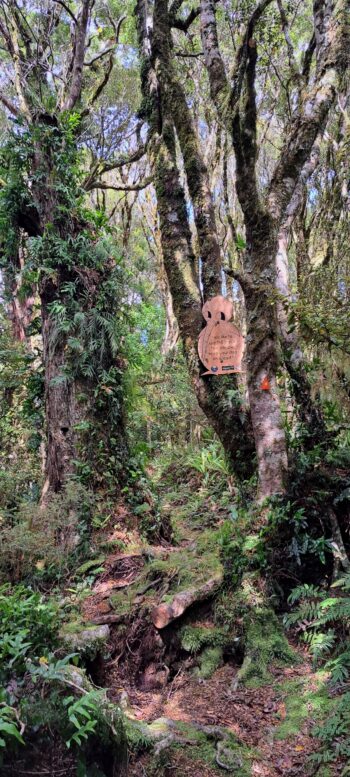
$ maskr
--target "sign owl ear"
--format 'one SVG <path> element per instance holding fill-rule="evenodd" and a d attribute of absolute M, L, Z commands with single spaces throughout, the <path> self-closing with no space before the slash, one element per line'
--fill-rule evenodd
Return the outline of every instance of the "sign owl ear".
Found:
<path fill-rule="evenodd" d="M 205 320 L 215 319 L 216 320 L 228 321 L 232 318 L 233 310 L 233 303 L 229 300 L 220 295 L 218 295 L 208 300 L 203 306 L 202 309 L 202 314 Z"/>
<path fill-rule="evenodd" d="M 205 320 L 207 321 L 207 320 L 212 318 L 211 304 L 211 300 L 209 300 L 203 305 L 202 310 L 202 314 Z"/>

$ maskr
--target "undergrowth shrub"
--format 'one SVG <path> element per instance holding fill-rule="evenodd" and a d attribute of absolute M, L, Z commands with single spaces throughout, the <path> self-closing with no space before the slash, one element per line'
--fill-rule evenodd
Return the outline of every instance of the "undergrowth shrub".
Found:
<path fill-rule="evenodd" d="M 332 712 L 322 724 L 315 726 L 312 733 L 316 737 L 320 740 L 321 745 L 318 751 L 310 757 L 310 761 L 318 765 L 325 764 L 329 764 L 335 761 L 339 758 L 343 758 L 347 759 L 348 764 L 341 773 L 342 777 L 349 774 L 350 744 L 350 693 L 346 692 L 340 698 L 336 699 Z"/>
<path fill-rule="evenodd" d="M 51 649 L 57 645 L 59 622 L 57 605 L 53 599 L 45 600 L 41 594 L 21 585 L 12 588 L 8 585 L 3 585 L 0 589 L 0 682 L 5 683 L 15 676 L 17 677 L 25 672 L 26 662 L 29 656 L 45 657 Z"/>
<path fill-rule="evenodd" d="M 22 503 L 17 512 L 0 526 L 0 581 L 9 579 L 13 582 L 21 580 L 46 580 L 63 579 L 71 570 L 86 549 L 89 536 L 94 501 L 93 496 L 80 482 L 71 479 L 60 493 L 53 495 L 48 505 L 44 507 L 28 502 Z"/>
<path fill-rule="evenodd" d="M 12 707 L 8 705 L 3 701 L 0 701 L 0 765 L 1 763 L 1 749 L 5 748 L 9 745 L 20 743 L 20 744 L 25 744 L 21 734 L 21 731 L 23 727 L 18 719 L 17 711 Z M 0 698 L 1 700 L 1 693 Z"/>
<path fill-rule="evenodd" d="M 95 688 L 86 677 L 85 672 L 74 664 L 80 659 L 75 653 L 61 657 L 63 649 L 59 639 L 59 622 L 58 608 L 51 598 L 48 602 L 42 595 L 21 585 L 14 588 L 3 586 L 0 590 L 0 683 L 3 687 L 0 691 L 0 765 L 12 763 L 17 757 L 30 758 L 30 748 L 36 741 L 41 749 L 50 744 L 57 736 L 64 745 L 73 751 L 73 758 L 78 764 L 97 759 L 97 751 L 106 752 L 112 763 L 123 743 L 123 723 L 120 709 L 108 701 L 105 691 Z M 28 746 L 23 756 L 16 751 L 24 745 Z"/>
<path fill-rule="evenodd" d="M 292 591 L 289 597 L 289 604 L 297 604 L 296 608 L 285 616 L 284 621 L 287 628 L 294 627 L 308 645 L 312 655 L 315 667 L 325 661 L 325 669 L 329 671 L 332 684 L 348 681 L 350 666 L 350 572 L 332 584 L 330 592 L 315 586 L 306 584 L 299 586 Z M 338 589 L 338 596 L 334 590 Z"/>

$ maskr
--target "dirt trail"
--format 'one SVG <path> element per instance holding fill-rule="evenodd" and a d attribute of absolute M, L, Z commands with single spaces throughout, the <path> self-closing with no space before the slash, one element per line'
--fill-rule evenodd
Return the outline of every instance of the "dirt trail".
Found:
<path fill-rule="evenodd" d="M 179 579 L 179 551 L 184 558 L 183 565 L 196 569 L 201 581 L 202 570 L 194 539 L 198 534 L 197 524 L 186 527 L 181 514 L 177 527 L 177 541 L 175 545 L 164 541 L 152 546 L 142 542 L 132 519 L 121 509 L 109 539 L 118 539 L 124 546 L 122 550 L 109 554 L 104 564 L 105 571 L 96 582 L 91 596 L 83 605 L 84 619 L 91 623 L 108 623 L 110 627 L 109 660 L 96 668 L 96 679 L 109 689 L 110 698 L 122 705 L 127 715 L 136 722 L 147 723 L 163 718 L 181 725 L 181 732 L 186 731 L 186 726 L 222 727 L 234 736 L 246 755 L 249 766 L 231 770 L 238 777 L 249 775 L 264 777 L 301 777 L 307 774 L 306 759 L 316 746 L 311 734 L 314 718 L 305 690 L 313 691 L 314 676 L 306 655 L 300 653 L 295 665 L 282 667 L 271 666 L 271 683 L 255 688 L 235 687 L 234 680 L 240 664 L 231 654 L 224 655 L 223 661 L 207 680 L 198 676 L 195 657 L 179 647 L 179 629 L 184 619 L 180 617 L 164 630 L 157 630 L 152 623 L 152 610 L 160 602 L 171 597 L 171 581 Z M 161 753 L 161 768 L 158 772 L 153 755 L 147 752 L 131 756 L 129 769 L 130 777 L 165 775 L 208 777 L 226 773 L 215 761 L 215 750 L 203 749 L 203 743 L 192 741 L 188 734 L 173 747 Z M 184 622 L 203 627 L 211 627 L 210 602 L 204 602 L 186 613 Z M 290 710 L 289 688 L 301 694 L 300 704 L 304 712 L 298 716 L 295 706 Z M 172 506 L 168 494 L 166 508 L 176 512 L 177 505 Z"/>

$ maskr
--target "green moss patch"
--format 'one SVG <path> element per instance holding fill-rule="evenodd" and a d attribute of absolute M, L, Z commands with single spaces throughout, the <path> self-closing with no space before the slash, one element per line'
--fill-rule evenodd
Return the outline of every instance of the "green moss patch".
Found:
<path fill-rule="evenodd" d="M 212 737 L 203 732 L 199 731 L 189 724 L 177 721 L 176 725 L 177 731 L 184 737 L 184 743 L 174 742 L 153 761 L 154 766 L 159 768 L 166 764 L 176 769 L 193 767 L 193 774 L 199 774 L 202 766 L 204 775 L 208 773 L 208 766 L 211 774 L 218 774 L 230 773 L 238 777 L 251 777 L 251 767 L 252 753 L 247 747 L 239 742 L 230 733 L 222 740 L 218 742 Z M 180 751 L 182 760 L 179 762 Z M 180 774 L 180 771 L 174 773 Z"/>
<path fill-rule="evenodd" d="M 83 658 L 91 660 L 95 658 L 100 653 L 106 653 L 106 645 L 109 635 L 109 629 L 108 625 L 81 624 L 80 622 L 69 622 L 62 629 L 60 635 L 63 642 L 69 652 L 79 653 Z"/>
<path fill-rule="evenodd" d="M 278 690 L 281 694 L 281 698 L 285 706 L 286 714 L 285 718 L 277 727 L 275 734 L 275 739 L 287 739 L 297 735 L 300 731 L 305 720 L 319 721 L 330 712 L 332 705 L 332 701 L 329 697 L 326 682 L 327 676 L 323 671 L 318 673 L 305 677 L 306 676 L 287 681 L 278 685 Z"/>
<path fill-rule="evenodd" d="M 209 679 L 214 673 L 223 663 L 223 648 L 219 646 L 215 647 L 211 647 L 205 648 L 202 652 L 199 657 L 199 664 L 198 674 L 200 678 L 205 679 Z"/>
<path fill-rule="evenodd" d="M 276 615 L 271 609 L 264 607 L 258 607 L 248 613 L 245 619 L 245 655 L 243 663 L 237 678 L 248 687 L 253 688 L 268 684 L 272 679 L 269 669 L 272 663 L 281 665 L 297 663 L 299 659 L 297 655 L 291 648 L 284 634 L 280 623 Z"/>

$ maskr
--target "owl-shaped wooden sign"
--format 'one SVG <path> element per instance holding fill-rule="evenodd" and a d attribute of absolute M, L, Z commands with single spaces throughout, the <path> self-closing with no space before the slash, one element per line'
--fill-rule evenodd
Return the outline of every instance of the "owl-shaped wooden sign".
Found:
<path fill-rule="evenodd" d="M 204 375 L 212 374 L 219 375 L 241 372 L 241 365 L 244 348 L 244 338 L 234 324 L 230 322 L 233 312 L 233 303 L 219 294 L 208 301 L 203 305 L 202 312 L 207 324 L 200 334 L 198 345 L 198 351 L 200 359 L 207 369 Z"/>

